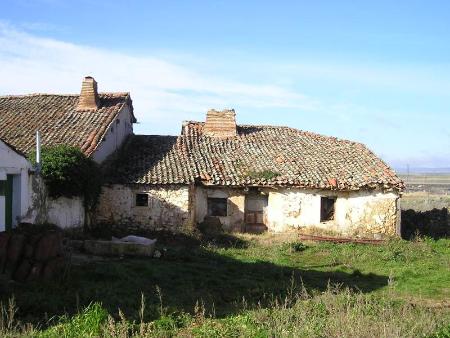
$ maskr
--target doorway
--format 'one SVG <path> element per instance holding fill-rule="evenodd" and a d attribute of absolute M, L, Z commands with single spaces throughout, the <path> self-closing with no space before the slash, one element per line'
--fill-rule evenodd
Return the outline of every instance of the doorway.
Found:
<path fill-rule="evenodd" d="M 245 232 L 256 233 L 262 233 L 268 230 L 266 225 L 267 219 L 268 196 L 260 194 L 250 194 L 246 195 L 245 204 Z"/>

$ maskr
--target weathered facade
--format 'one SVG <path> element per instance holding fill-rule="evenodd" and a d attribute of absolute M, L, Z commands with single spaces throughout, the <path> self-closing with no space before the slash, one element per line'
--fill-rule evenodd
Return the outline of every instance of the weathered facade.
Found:
<path fill-rule="evenodd" d="M 35 148 L 35 132 L 40 131 L 43 146 L 51 146 L 62 144 L 78 147 L 88 156 L 99 163 L 118 150 L 126 138 L 133 133 L 133 125 L 136 121 L 133 112 L 132 102 L 129 93 L 98 93 L 97 84 L 92 77 L 85 77 L 80 95 L 33 94 L 29 95 L 0 96 L 0 139 L 4 140 L 0 145 L 0 183 L 4 177 L 6 183 L 13 186 L 14 190 L 13 194 L 12 213 L 8 211 L 8 226 L 14 226 L 20 222 L 38 223 L 47 222 L 63 227 L 83 226 L 85 222 L 85 211 L 82 197 L 52 199 L 48 197 L 44 183 L 27 158 L 27 154 Z M 1 209 L 7 210 L 1 201 L 6 199 L 0 196 L 0 220 L 4 218 Z"/>
<path fill-rule="evenodd" d="M 234 111 L 209 111 L 205 123 L 195 122 L 184 122 L 181 136 L 151 136 L 135 135 L 129 139 L 120 158 L 109 164 L 108 184 L 103 191 L 98 212 L 98 219 L 105 222 L 176 231 L 185 231 L 202 224 L 207 227 L 209 222 L 220 223 L 224 231 L 255 232 L 266 231 L 280 232 L 295 228 L 316 227 L 345 234 L 367 236 L 391 236 L 399 233 L 400 218 L 399 199 L 404 184 L 390 168 L 362 144 L 283 127 L 263 126 L 236 126 Z"/>
<path fill-rule="evenodd" d="M 399 195 L 395 193 L 346 192 L 332 193 L 293 188 L 274 189 L 262 188 L 250 193 L 244 189 L 228 188 L 207 188 L 200 186 L 188 186 L 130 187 L 122 185 L 115 185 L 104 188 L 98 212 L 97 220 L 101 222 L 157 230 L 167 230 L 177 232 L 190 231 L 198 224 L 204 222 L 213 217 L 219 220 L 225 232 L 257 232 L 264 230 L 275 232 L 283 232 L 294 228 L 298 229 L 312 227 L 349 235 L 376 236 L 394 236 L 399 233 L 400 220 Z M 336 200 L 334 217 L 329 220 L 321 220 L 321 201 L 322 197 L 330 197 Z M 226 214 L 218 216 L 211 216 L 207 206 L 210 198 L 226 200 Z M 138 194 L 148 194 L 148 204 L 140 206 L 135 203 Z M 250 208 L 249 201 L 261 201 L 262 207 Z"/>
<path fill-rule="evenodd" d="M 185 185 L 151 186 L 135 186 L 113 185 L 103 188 L 102 197 L 99 205 L 97 209 L 97 221 L 113 224 L 120 224 L 143 228 L 147 227 L 154 230 L 166 230 L 178 232 L 182 232 L 192 226 L 194 219 L 190 208 L 191 194 L 189 186 Z M 139 195 L 146 196 L 146 200 L 139 201 Z"/>

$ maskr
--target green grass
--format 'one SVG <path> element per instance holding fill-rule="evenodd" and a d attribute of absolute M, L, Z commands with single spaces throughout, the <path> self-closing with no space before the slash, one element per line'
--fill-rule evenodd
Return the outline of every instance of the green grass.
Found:
<path fill-rule="evenodd" d="M 355 244 L 301 243 L 295 240 L 295 236 L 243 236 L 225 241 L 160 243 L 160 249 L 167 248 L 162 259 L 118 259 L 73 266 L 66 280 L 57 283 L 35 284 L 8 284 L 2 295 L 4 305 L 13 294 L 18 311 L 15 315 L 22 329 L 29 322 L 37 333 L 47 337 L 66 336 L 107 336 L 106 332 L 133 332 L 142 336 L 166 336 L 182 334 L 189 336 L 359 336 L 366 336 L 371 325 L 377 333 L 390 332 L 392 336 L 417 336 L 445 331 L 445 323 L 450 323 L 448 306 L 450 302 L 450 240 L 392 241 L 380 246 Z"/>

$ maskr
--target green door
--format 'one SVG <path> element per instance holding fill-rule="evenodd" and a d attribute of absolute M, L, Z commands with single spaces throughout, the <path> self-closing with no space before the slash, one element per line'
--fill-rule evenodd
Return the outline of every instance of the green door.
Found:
<path fill-rule="evenodd" d="M 5 225 L 5 229 L 8 230 L 12 229 L 12 210 L 13 190 L 13 176 L 11 175 L 7 175 L 6 187 L 5 192 Z"/>

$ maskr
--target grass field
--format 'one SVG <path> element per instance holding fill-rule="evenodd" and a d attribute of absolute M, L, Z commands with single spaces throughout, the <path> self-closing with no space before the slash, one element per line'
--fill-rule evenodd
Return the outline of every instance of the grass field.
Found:
<path fill-rule="evenodd" d="M 303 243 L 297 241 L 295 234 L 279 236 L 271 235 L 227 237 L 214 241 L 202 242 L 186 239 L 160 243 L 160 250 L 167 249 L 161 259 L 125 259 L 97 261 L 72 267 L 64 281 L 50 284 L 9 284 L 2 294 L 4 311 L 0 323 L 2 336 L 26 335 L 52 337 L 102 336 L 115 337 L 138 336 L 224 336 L 269 337 L 273 336 L 396 337 L 410 337 L 425 336 L 446 337 L 450 334 L 450 240 L 425 240 L 410 242 L 397 240 L 378 246 L 353 244 Z M 7 306 L 13 295 L 15 304 Z"/>

